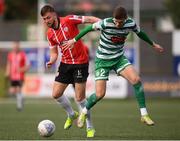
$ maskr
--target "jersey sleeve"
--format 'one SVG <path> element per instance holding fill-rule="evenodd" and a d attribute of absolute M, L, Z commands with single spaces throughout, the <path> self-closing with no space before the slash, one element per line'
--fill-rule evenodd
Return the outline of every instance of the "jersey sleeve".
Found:
<path fill-rule="evenodd" d="M 140 27 L 136 24 L 135 20 L 131 19 L 132 21 L 133 26 L 132 27 L 132 31 L 136 33 L 137 35 L 140 31 Z"/>
<path fill-rule="evenodd" d="M 103 30 L 105 28 L 104 21 L 105 20 L 101 20 L 97 22 L 92 25 L 92 28 L 95 30 Z"/>
<path fill-rule="evenodd" d="M 23 58 L 26 66 L 29 66 L 30 64 L 30 62 L 25 52 L 23 52 Z"/>
<path fill-rule="evenodd" d="M 7 61 L 10 62 L 11 60 L 11 53 L 9 52 L 7 57 Z"/>
<path fill-rule="evenodd" d="M 133 28 L 133 33 L 134 31 L 137 35 L 140 31 L 139 25 L 138 27 L 135 23 L 135 26 Z"/>
<path fill-rule="evenodd" d="M 57 44 L 53 41 L 51 32 L 49 30 L 47 33 L 47 39 L 49 46 L 49 48 L 54 48 L 56 45 Z"/>
<path fill-rule="evenodd" d="M 67 19 L 72 23 L 75 24 L 80 24 L 84 23 L 84 16 L 74 15 L 70 15 L 68 17 L 67 15 Z"/>
<path fill-rule="evenodd" d="M 21 64 L 22 62 L 21 66 L 22 65 L 21 67 L 24 67 L 29 65 L 29 62 L 26 54 L 25 51 L 21 51 L 20 54 L 22 60 Z"/>

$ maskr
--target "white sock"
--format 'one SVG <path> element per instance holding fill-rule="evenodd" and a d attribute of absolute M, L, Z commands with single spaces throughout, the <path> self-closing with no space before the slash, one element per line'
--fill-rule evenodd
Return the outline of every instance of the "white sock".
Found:
<path fill-rule="evenodd" d="M 148 113 L 146 108 L 140 108 L 141 117 L 142 116 L 149 114 Z"/>
<path fill-rule="evenodd" d="M 85 106 L 82 110 L 82 113 L 87 114 L 88 111 L 86 107 Z"/>
<path fill-rule="evenodd" d="M 86 114 L 87 112 L 86 126 L 88 128 L 93 128 L 93 125 L 91 119 L 91 115 L 89 110 L 87 110 Z M 77 104 L 79 108 L 80 113 L 82 110 L 83 109 L 85 108 L 86 99 L 83 100 L 79 102 L 76 101 Z"/>
<path fill-rule="evenodd" d="M 17 104 L 17 108 L 21 110 L 23 107 L 23 98 L 22 93 L 18 93 L 16 94 Z"/>
<path fill-rule="evenodd" d="M 56 100 L 63 108 L 66 112 L 68 116 L 68 117 L 72 117 L 74 114 L 74 110 L 73 110 L 70 102 L 68 98 L 64 95 L 62 95 L 62 96 L 56 99 Z"/>

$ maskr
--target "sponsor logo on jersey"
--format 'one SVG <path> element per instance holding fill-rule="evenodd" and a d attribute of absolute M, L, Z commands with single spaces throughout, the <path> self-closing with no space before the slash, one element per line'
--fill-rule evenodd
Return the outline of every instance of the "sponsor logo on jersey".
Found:
<path fill-rule="evenodd" d="M 117 37 L 113 36 L 115 37 L 111 37 L 111 41 L 114 43 L 125 42 L 125 39 L 127 38 L 123 37 Z"/>

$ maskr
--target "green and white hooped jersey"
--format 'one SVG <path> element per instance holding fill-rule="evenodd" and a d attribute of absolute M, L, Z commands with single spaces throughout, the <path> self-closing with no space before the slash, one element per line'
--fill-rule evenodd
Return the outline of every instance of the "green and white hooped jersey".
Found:
<path fill-rule="evenodd" d="M 140 28 L 138 27 L 133 19 L 129 18 L 126 19 L 124 24 L 123 27 L 119 28 L 116 27 L 112 17 L 102 20 L 97 22 L 93 24 L 93 29 L 96 30 L 100 30 L 101 32 L 99 44 L 98 48 L 96 52 L 96 57 L 102 59 L 112 59 L 117 58 L 123 55 L 124 53 L 124 44 L 128 34 L 132 31 L 136 33 L 136 34 L 140 32 Z"/>

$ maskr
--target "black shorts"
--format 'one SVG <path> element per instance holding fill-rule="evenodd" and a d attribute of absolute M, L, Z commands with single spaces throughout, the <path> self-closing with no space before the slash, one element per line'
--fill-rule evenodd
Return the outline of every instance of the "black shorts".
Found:
<path fill-rule="evenodd" d="M 57 77 L 56 75 L 55 81 L 67 84 L 71 84 L 76 83 L 86 82 L 87 80 L 88 74 L 89 76 L 88 70 L 88 66 L 89 66 L 88 62 L 87 64 L 67 64 L 61 63 L 59 67 Z"/>
<path fill-rule="evenodd" d="M 17 80 L 12 80 L 11 79 L 10 84 L 12 87 L 18 87 L 16 86 L 22 87 L 23 83 L 23 82 L 24 81 L 20 80 L 15 81 Z"/>

